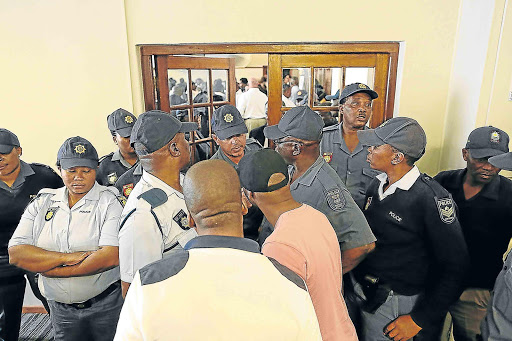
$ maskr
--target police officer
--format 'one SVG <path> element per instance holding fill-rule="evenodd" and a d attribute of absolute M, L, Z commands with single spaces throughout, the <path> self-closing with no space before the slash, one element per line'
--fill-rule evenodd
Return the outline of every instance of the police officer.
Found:
<path fill-rule="evenodd" d="M 167 113 L 157 110 L 142 113 L 133 128 L 131 138 L 132 144 L 140 160 L 143 171 L 142 177 L 133 189 L 128 199 L 120 220 L 119 245 L 120 270 L 124 298 L 136 271 L 148 264 L 160 259 L 167 253 L 177 248 L 182 248 L 186 242 L 196 236 L 195 230 L 189 228 L 186 208 L 182 192 L 180 171 L 190 164 L 190 147 L 184 137 L 184 133 L 193 131 L 198 128 L 196 123 L 189 122 L 183 123 Z"/>
<path fill-rule="evenodd" d="M 336 232 L 342 253 L 342 265 L 344 274 L 352 269 L 373 249 L 375 239 L 362 213 L 335 172 L 325 161 L 321 156 L 319 146 L 322 135 L 323 122 L 322 118 L 307 106 L 299 106 L 291 109 L 283 115 L 278 125 L 266 127 L 264 131 L 265 136 L 274 141 L 277 151 L 290 166 L 290 182 L 292 196 L 296 201 L 307 204 L 325 214 Z M 265 219 L 260 243 L 263 243 L 264 239 L 273 229 Z"/>
<path fill-rule="evenodd" d="M 42 188 L 57 188 L 63 186 L 62 180 L 50 167 L 35 163 L 29 164 L 21 160 L 22 150 L 20 143 L 16 135 L 7 129 L 0 128 L 0 267 L 0 340 L 18 340 L 18 334 L 20 325 L 23 300 L 25 289 L 24 271 L 9 264 L 7 248 L 8 242 L 16 228 L 23 212 L 30 200 L 35 197 Z M 41 295 L 37 287 L 33 274 L 29 273 L 27 275 L 35 295 L 42 300 L 48 310 L 45 299 Z"/>
<path fill-rule="evenodd" d="M 382 171 L 370 184 L 366 194 L 364 213 L 377 239 L 376 249 L 353 271 L 356 279 L 355 292 L 363 299 L 362 322 L 362 340 L 408 340 L 417 335 L 423 340 L 438 340 L 440 328 L 450 304 L 456 300 L 461 291 L 462 281 L 467 269 L 467 251 L 460 226 L 455 214 L 455 205 L 449 193 L 430 177 L 420 173 L 414 163 L 425 153 L 426 137 L 424 131 L 414 119 L 398 117 L 385 122 L 377 128 L 359 131 L 358 135 L 360 143 L 370 146 L 368 160 L 372 168 Z"/>
<path fill-rule="evenodd" d="M 40 286 L 49 304 L 52 324 L 56 340 L 113 340 L 115 328 L 123 302 L 119 278 L 118 237 L 118 223 L 122 208 L 116 188 L 98 185 L 95 180 L 98 163 L 97 152 L 90 142 L 80 137 L 73 137 L 66 140 L 59 150 L 57 162 L 65 187 L 57 189 L 42 189 L 26 209 L 9 243 L 10 263 L 26 270 L 41 273 Z"/>
<path fill-rule="evenodd" d="M 339 113 L 342 119 L 341 123 L 324 128 L 324 132 L 320 147 L 323 158 L 333 168 L 344 183 L 358 206 L 362 209 L 364 202 L 366 188 L 371 181 L 379 172 L 371 168 L 367 161 L 368 149 L 360 144 L 356 133 L 361 130 L 367 129 L 366 125 L 372 114 L 372 101 L 378 97 L 378 94 L 366 85 L 361 83 L 353 83 L 345 87 L 340 95 L 338 90 L 337 95 L 339 95 Z"/>
<path fill-rule="evenodd" d="M 116 180 L 115 186 L 122 195 L 126 198 L 128 198 L 136 184 L 141 180 L 143 170 L 140 161 L 131 168 L 121 175 L 117 181 Z"/>
<path fill-rule="evenodd" d="M 227 162 L 236 169 L 239 162 L 244 155 L 249 152 L 261 149 L 261 145 L 254 138 L 245 138 L 248 130 L 237 108 L 232 105 L 227 104 L 222 106 L 215 111 L 212 117 L 212 138 L 219 147 L 218 151 L 210 158 L 223 160 Z M 248 212 L 244 217 L 244 237 L 256 240 L 259 234 L 258 230 L 263 218 L 263 213 L 255 206 L 248 208 Z"/>
<path fill-rule="evenodd" d="M 119 108 L 109 115 L 107 117 L 108 127 L 112 135 L 114 143 L 118 146 L 118 150 L 102 157 L 100 160 L 100 164 L 97 173 L 97 180 L 99 184 L 106 186 L 113 186 L 121 175 L 133 166 L 138 160 L 137 156 L 130 144 L 130 136 L 133 126 L 137 120 L 135 116 L 122 108 Z"/>

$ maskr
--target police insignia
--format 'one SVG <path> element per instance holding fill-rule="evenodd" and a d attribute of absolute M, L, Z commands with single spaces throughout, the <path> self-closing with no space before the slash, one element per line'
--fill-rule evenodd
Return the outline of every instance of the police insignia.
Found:
<path fill-rule="evenodd" d="M 49 221 L 50 220 L 54 217 L 55 213 L 58 208 L 59 207 L 49 207 L 45 215 L 45 221 Z"/>
<path fill-rule="evenodd" d="M 436 197 L 436 202 L 438 209 L 439 214 L 442 221 L 447 224 L 451 224 L 455 219 L 455 207 L 452 199 L 451 198 L 447 198 L 437 199 Z"/>
<path fill-rule="evenodd" d="M 499 143 L 500 141 L 500 134 L 496 131 L 494 131 L 491 133 L 490 140 L 493 143 Z"/>
<path fill-rule="evenodd" d="M 76 145 L 74 149 L 75 153 L 81 154 L 85 153 L 86 149 L 84 145 L 80 144 L 79 144 L 77 145 Z"/>
<path fill-rule="evenodd" d="M 188 221 L 188 217 L 186 213 L 182 210 L 180 208 L 180 210 L 173 218 L 173 219 L 183 230 L 187 230 L 191 228 L 190 227 Z"/>
<path fill-rule="evenodd" d="M 228 123 L 231 123 L 233 121 L 234 117 L 230 114 L 229 113 L 224 116 L 224 121 Z"/>
<path fill-rule="evenodd" d="M 114 185 L 118 178 L 116 173 L 114 172 L 107 175 L 107 176 L 109 184 Z"/>
<path fill-rule="evenodd" d="M 123 207 L 125 206 L 127 201 L 126 197 L 122 196 L 117 196 L 117 198 L 120 203 Z"/>
<path fill-rule="evenodd" d="M 133 118 L 130 116 L 125 116 L 125 122 L 129 124 L 133 123 Z"/>
<path fill-rule="evenodd" d="M 326 193 L 326 198 L 329 206 L 332 210 L 340 212 L 345 206 L 346 202 L 344 197 L 341 193 L 341 190 L 338 188 L 336 188 L 331 190 Z"/>
<path fill-rule="evenodd" d="M 358 87 L 364 89 L 368 88 L 367 87 L 365 84 L 359 84 Z"/>
<path fill-rule="evenodd" d="M 123 194 L 125 197 L 129 197 L 130 194 L 134 187 L 134 184 L 132 183 L 124 185 L 123 184 L 122 190 Z"/>
<path fill-rule="evenodd" d="M 372 200 L 372 197 L 368 197 L 365 205 L 364 210 L 367 210 L 371 204 Z"/>
<path fill-rule="evenodd" d="M 324 154 L 323 152 L 323 157 L 326 162 L 329 163 L 330 163 L 332 159 L 332 154 L 334 153 L 329 153 L 325 152 Z"/>

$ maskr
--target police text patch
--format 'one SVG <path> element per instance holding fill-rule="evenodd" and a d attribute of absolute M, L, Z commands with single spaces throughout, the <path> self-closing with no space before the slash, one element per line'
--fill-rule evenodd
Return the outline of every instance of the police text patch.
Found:
<path fill-rule="evenodd" d="M 345 206 L 346 202 L 345 198 L 342 193 L 341 195 L 341 190 L 338 188 L 336 188 L 331 190 L 326 193 L 326 198 L 329 206 L 332 210 L 340 212 Z"/>
<path fill-rule="evenodd" d="M 447 198 L 437 199 L 436 197 L 436 202 L 438 209 L 439 214 L 442 221 L 447 224 L 451 224 L 455 219 L 456 218 L 455 213 L 455 206 L 452 199 L 451 198 Z"/>
<path fill-rule="evenodd" d="M 183 230 L 187 230 L 190 229 L 190 226 L 189 226 L 187 213 L 180 209 L 180 210 L 173 218 L 173 219 Z"/>

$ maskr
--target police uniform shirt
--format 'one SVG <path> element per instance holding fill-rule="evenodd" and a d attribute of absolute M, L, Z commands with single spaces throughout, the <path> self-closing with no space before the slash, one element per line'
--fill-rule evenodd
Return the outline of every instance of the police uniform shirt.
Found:
<path fill-rule="evenodd" d="M 364 204 L 365 195 L 366 189 L 370 183 L 380 172 L 371 168 L 367 160 L 368 148 L 358 143 L 353 152 L 350 152 L 342 136 L 342 123 L 336 125 L 330 126 L 323 129 L 323 135 L 320 146 L 321 153 L 325 160 L 336 172 L 349 191 L 357 205 L 362 209 Z"/>
<path fill-rule="evenodd" d="M 64 186 L 61 178 L 48 166 L 34 163 L 30 164 L 20 161 L 20 173 L 14 182 L 11 188 L 0 180 L 0 277 L 5 278 L 15 276 L 23 276 L 23 270 L 14 266 L 9 264 L 9 258 L 7 248 L 9 240 L 14 232 L 26 207 L 31 199 L 35 198 L 38 192 L 43 188 L 58 188 Z"/>
<path fill-rule="evenodd" d="M 190 229 L 188 225 L 188 216 L 183 194 L 176 190 L 148 172 L 144 171 L 142 177 L 131 193 L 127 201 L 120 220 L 121 224 L 119 234 L 119 251 L 121 280 L 130 284 L 137 270 L 150 263 L 162 259 L 164 253 L 179 245 L 184 246 L 188 240 L 197 235 L 194 229 Z M 167 197 L 167 201 L 153 209 L 151 204 L 139 196 L 153 189 L 161 189 Z"/>
<path fill-rule="evenodd" d="M 132 167 L 122 156 L 119 150 L 116 151 L 105 156 L 100 159 L 96 177 L 97 182 L 101 185 L 108 186 L 113 186 L 121 175 L 125 173 L 129 169 Z"/>
<path fill-rule="evenodd" d="M 226 236 L 199 236 L 190 241 L 183 250 L 143 268 L 137 273 L 131 285 L 121 312 L 115 340 L 160 340 L 173 338 L 179 340 L 302 340 L 307 341 L 322 340 L 314 308 L 303 280 L 289 269 L 272 259 L 260 254 L 258 244 L 248 239 Z"/>
<path fill-rule="evenodd" d="M 248 138 L 246 141 L 246 145 L 244 150 L 244 154 L 248 152 L 249 152 L 261 149 L 262 147 L 258 141 L 253 138 Z M 232 167 L 236 168 L 237 166 L 232 160 L 227 157 L 220 147 L 217 151 L 211 158 L 212 159 L 218 159 L 223 160 L 229 163 Z"/>
<path fill-rule="evenodd" d="M 115 186 L 122 195 L 128 198 L 136 184 L 139 182 L 142 175 L 142 167 L 139 161 L 135 165 L 119 177 L 115 184 Z"/>
<path fill-rule="evenodd" d="M 302 175 L 291 184 L 291 194 L 296 201 L 307 204 L 325 214 L 329 220 L 335 231 L 342 251 L 370 244 L 376 240 L 363 214 L 354 201 L 336 173 L 324 160 L 320 155 L 313 165 Z M 293 167 L 290 167 L 290 180 L 293 176 Z"/>
<path fill-rule="evenodd" d="M 364 213 L 377 239 L 375 250 L 366 257 L 352 272 L 360 284 L 366 275 L 371 275 L 379 278 L 379 283 L 386 284 L 399 295 L 413 295 L 424 293 L 424 297 L 415 306 L 411 314 L 414 321 L 423 328 L 439 320 L 445 315 L 450 304 L 458 298 L 462 290 L 462 281 L 468 265 L 468 255 L 460 226 L 455 213 L 456 207 L 448 192 L 431 178 L 420 173 L 417 167 L 413 167 L 407 174 L 383 191 L 388 176 L 384 173 L 373 180 L 368 189 Z"/>
<path fill-rule="evenodd" d="M 449 191 L 458 207 L 459 219 L 468 249 L 470 257 L 472 271 L 468 274 L 465 287 L 492 290 L 495 280 L 502 267 L 502 255 L 506 252 L 508 244 L 512 236 L 512 181 L 500 175 L 496 176 L 490 183 L 486 184 L 478 194 L 466 200 L 463 188 L 464 178 L 467 172 L 466 168 L 438 173 L 434 179 Z"/>
<path fill-rule="evenodd" d="M 70 209 L 68 202 L 68 192 L 66 187 L 55 189 L 42 189 L 35 200 L 31 202 L 25 211 L 15 232 L 9 243 L 9 247 L 19 245 L 33 245 L 46 250 L 67 253 L 83 251 L 96 251 L 101 246 L 118 246 L 118 223 L 122 210 L 122 206 L 117 196 L 118 192 L 115 188 L 105 187 L 95 183 L 92 189 Z M 113 283 L 119 280 L 119 268 L 117 267 L 98 274 L 80 277 L 58 278 L 50 278 L 42 276 L 39 281 L 40 292 L 48 299 L 67 304 L 83 302 L 101 293 Z"/>
<path fill-rule="evenodd" d="M 512 336 L 512 254 L 510 251 L 503 265 L 502 264 L 502 269 L 497 278 L 491 298 L 488 305 L 487 314 L 482 323 L 481 328 L 481 333 L 484 340 L 509 340 Z"/>

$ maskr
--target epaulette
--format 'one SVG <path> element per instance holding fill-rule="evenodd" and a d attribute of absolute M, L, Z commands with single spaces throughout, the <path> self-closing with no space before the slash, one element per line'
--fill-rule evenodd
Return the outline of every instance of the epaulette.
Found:
<path fill-rule="evenodd" d="M 256 144 L 260 147 L 262 147 L 260 143 L 256 139 L 249 137 L 251 138 L 247 138 L 246 143 L 246 145 L 252 144 Z"/>
<path fill-rule="evenodd" d="M 112 157 L 114 153 L 115 152 L 112 152 L 108 154 L 103 156 L 99 159 L 99 163 L 100 163 L 104 160 L 109 157 Z"/>
<path fill-rule="evenodd" d="M 435 180 L 433 178 L 426 174 L 422 173 L 420 177 L 423 182 L 432 190 L 436 198 L 439 198 L 450 197 L 450 195 L 448 191 L 443 187 Z"/>
<path fill-rule="evenodd" d="M 168 198 L 167 194 L 162 189 L 158 188 L 153 188 L 141 194 L 136 198 L 139 199 L 143 199 L 150 204 L 152 209 L 153 209 L 167 202 Z"/>
<path fill-rule="evenodd" d="M 324 133 L 327 132 L 335 131 L 339 129 L 340 124 L 339 123 L 334 125 L 333 125 L 323 128 L 323 131 Z"/>
<path fill-rule="evenodd" d="M 59 189 L 46 188 L 44 188 L 39 191 L 38 196 L 45 194 L 54 195 L 57 193 L 55 192 Z"/>

